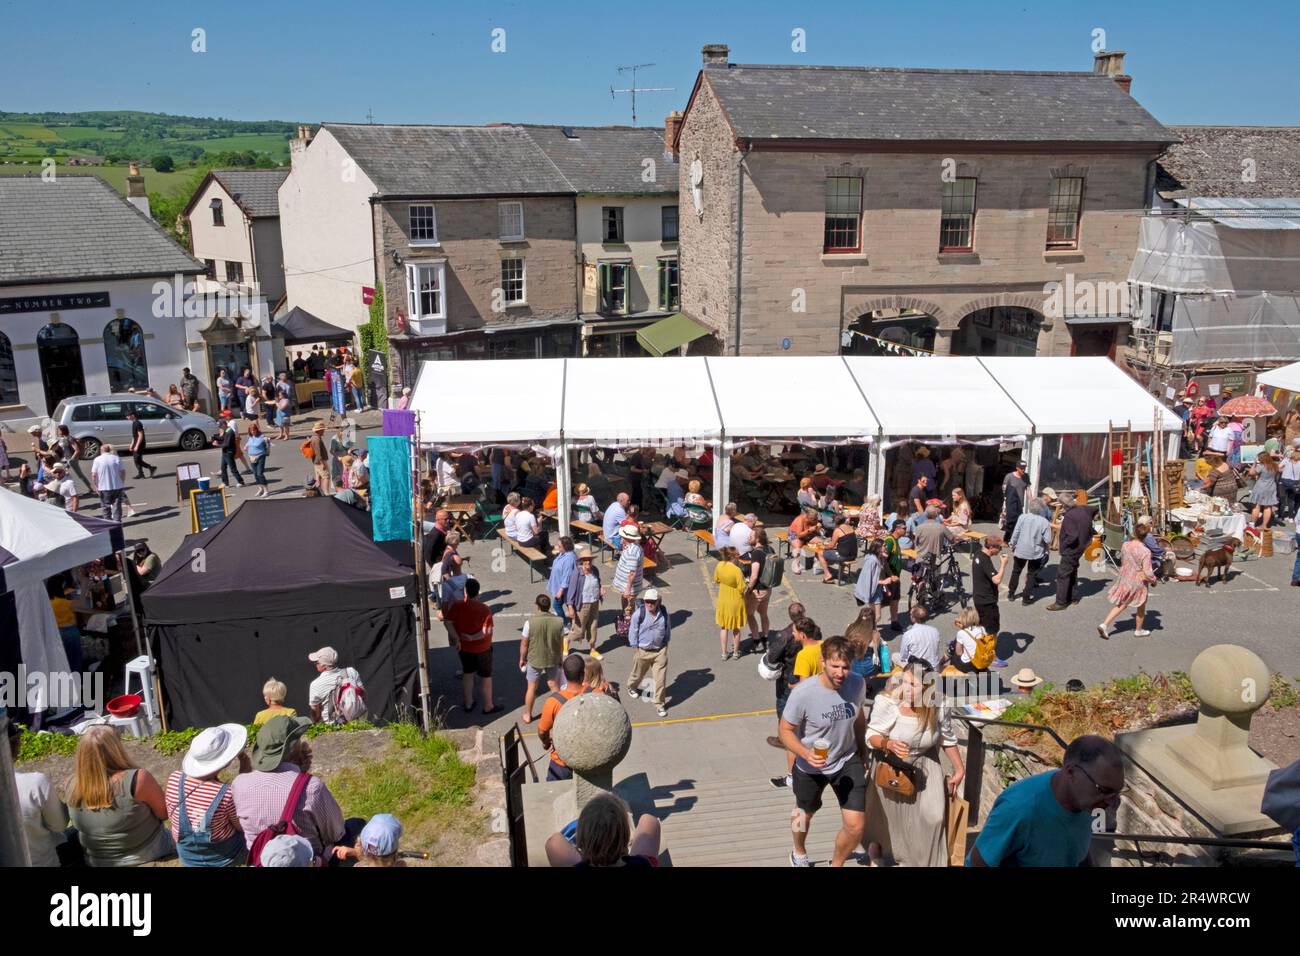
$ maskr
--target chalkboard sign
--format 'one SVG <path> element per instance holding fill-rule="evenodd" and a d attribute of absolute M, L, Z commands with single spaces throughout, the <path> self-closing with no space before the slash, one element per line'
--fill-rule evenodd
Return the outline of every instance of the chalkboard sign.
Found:
<path fill-rule="evenodd" d="M 224 487 L 203 491 L 196 489 L 190 492 L 192 532 L 198 532 L 217 525 L 228 516 Z"/>
<path fill-rule="evenodd" d="M 177 483 L 177 501 L 184 501 L 188 499 L 191 492 L 198 489 L 201 475 L 201 467 L 199 463 L 182 463 L 177 465 L 176 477 Z"/>

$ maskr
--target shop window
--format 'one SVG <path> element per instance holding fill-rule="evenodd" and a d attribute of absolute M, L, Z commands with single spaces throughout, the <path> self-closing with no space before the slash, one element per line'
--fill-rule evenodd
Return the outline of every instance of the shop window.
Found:
<path fill-rule="evenodd" d="M 130 318 L 123 317 L 109 322 L 105 327 L 103 337 L 110 392 L 117 393 L 135 389 L 147 389 L 149 385 L 148 370 L 144 334 L 141 326 Z"/>
<path fill-rule="evenodd" d="M 600 294 L 600 311 L 604 313 L 625 313 L 629 311 L 630 266 L 625 263 L 599 263 L 598 274 Z"/>
<path fill-rule="evenodd" d="M 59 402 L 68 397 L 84 395 L 86 391 L 79 341 L 76 331 L 65 323 L 53 323 L 43 327 L 37 334 L 36 341 L 48 413 L 52 412 Z"/>
<path fill-rule="evenodd" d="M 0 331 L 0 406 L 16 405 L 20 402 L 19 395 L 15 361 L 10 340 L 4 333 Z"/>

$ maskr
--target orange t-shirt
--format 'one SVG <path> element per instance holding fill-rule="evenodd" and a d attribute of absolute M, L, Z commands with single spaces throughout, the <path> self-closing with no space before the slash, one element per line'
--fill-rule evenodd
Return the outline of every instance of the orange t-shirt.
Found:
<path fill-rule="evenodd" d="M 538 725 L 538 731 L 539 737 L 544 745 L 550 746 L 550 732 L 560 709 L 564 703 L 583 692 L 586 686 L 582 684 L 571 683 L 562 690 L 548 696 L 543 705 L 542 712 Z M 553 750 L 550 759 L 560 766 L 567 766 Z"/>
<path fill-rule="evenodd" d="M 542 510 L 552 510 L 558 508 L 558 493 L 557 486 L 552 485 L 549 489 L 542 503 Z"/>

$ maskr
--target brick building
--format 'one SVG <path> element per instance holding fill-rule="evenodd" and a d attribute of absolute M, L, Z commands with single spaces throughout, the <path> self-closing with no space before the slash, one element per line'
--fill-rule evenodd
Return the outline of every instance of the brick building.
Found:
<path fill-rule="evenodd" d="M 680 254 L 682 310 L 715 334 L 692 345 L 692 352 L 823 354 L 890 351 L 888 343 L 946 354 L 1111 354 L 1127 320 L 1122 307 L 1105 308 L 1108 290 L 1124 289 L 1157 156 L 1176 138 L 1132 99 L 1121 53 L 1099 53 L 1092 72 L 1026 72 L 730 65 L 727 46 L 709 44 L 676 141 L 680 165 Z M 1099 295 L 1103 307 L 1054 309 L 1052 283 L 1062 283 L 1067 298 L 1084 289 Z"/>

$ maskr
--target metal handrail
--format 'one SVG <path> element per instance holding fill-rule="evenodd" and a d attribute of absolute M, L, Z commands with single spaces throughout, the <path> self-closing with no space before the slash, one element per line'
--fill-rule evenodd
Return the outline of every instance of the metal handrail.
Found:
<path fill-rule="evenodd" d="M 540 780 L 518 725 L 514 724 L 498 739 L 506 804 L 507 830 L 510 841 L 511 866 L 522 867 L 527 866 L 527 855 L 522 800 L 522 778 L 526 772 L 531 774 L 534 784 Z"/>

